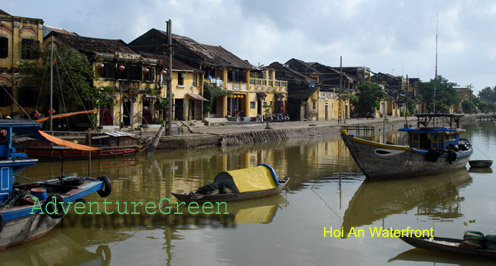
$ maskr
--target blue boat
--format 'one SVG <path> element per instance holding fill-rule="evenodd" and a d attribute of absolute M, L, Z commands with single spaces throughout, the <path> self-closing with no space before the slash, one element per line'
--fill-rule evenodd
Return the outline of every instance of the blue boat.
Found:
<path fill-rule="evenodd" d="M 25 167 L 35 165 L 39 160 L 27 157 L 25 153 L 18 153 L 12 145 L 13 135 L 30 135 L 36 138 L 43 139 L 37 134 L 38 123 L 21 120 L 0 120 L 0 249 L 4 249 L 42 236 L 51 230 L 59 223 L 70 208 L 84 197 L 95 192 L 104 198 L 111 193 L 111 185 L 108 177 L 102 176 L 98 178 L 71 176 L 62 176 L 55 179 L 24 184 L 14 183 L 15 179 L 14 173 Z"/>
<path fill-rule="evenodd" d="M 465 131 L 460 126 L 460 119 L 464 116 L 461 114 L 426 114 L 417 114 L 417 128 L 404 127 L 398 130 L 406 133 L 401 144 L 380 143 L 355 137 L 345 130 L 341 130 L 341 135 L 352 156 L 359 167 L 368 179 L 391 179 L 438 174 L 457 169 L 464 168 L 473 152 L 472 147 L 468 139 L 460 138 L 460 133 Z"/>

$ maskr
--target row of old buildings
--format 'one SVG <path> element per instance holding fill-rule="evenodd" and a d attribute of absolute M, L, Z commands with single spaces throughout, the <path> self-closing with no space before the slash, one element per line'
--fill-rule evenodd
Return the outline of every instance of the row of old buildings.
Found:
<path fill-rule="evenodd" d="M 382 73 L 373 73 L 368 67 L 330 67 L 317 62 L 305 62 L 294 58 L 284 63 L 275 62 L 265 67 L 256 67 L 238 57 L 221 46 L 202 44 L 188 37 L 172 34 L 172 70 L 173 119 L 183 121 L 235 117 L 239 119 L 252 120 L 267 114 L 286 113 L 294 120 L 332 120 L 349 118 L 353 109 L 347 96 L 355 93 L 359 82 L 375 81 L 391 94 L 376 112 L 375 116 L 399 116 L 401 107 L 400 95 L 406 95 L 416 100 L 417 79 L 398 77 Z M 17 17 L 0 10 L 0 116 L 22 117 L 24 112 L 31 114 L 36 112 L 45 113 L 49 110 L 46 104 L 34 104 L 35 95 L 42 95 L 33 88 L 20 87 L 23 76 L 19 74 L 18 67 L 22 61 L 39 60 L 33 48 L 48 50 L 64 45 L 86 56 L 94 73 L 90 85 L 96 88 L 103 88 L 111 99 L 109 103 L 100 107 L 98 117 L 99 125 L 103 127 L 123 126 L 135 128 L 141 125 L 156 123 L 160 115 L 155 102 L 166 97 L 169 58 L 166 54 L 168 33 L 153 28 L 128 44 L 123 41 L 86 37 L 61 29 L 44 26 L 42 19 Z M 213 98 L 207 88 L 213 86 L 232 93 Z M 416 101 L 418 112 L 426 108 L 420 101 Z M 61 102 L 54 104 L 54 110 L 60 109 Z M 78 109 L 74 103 L 71 108 Z"/>

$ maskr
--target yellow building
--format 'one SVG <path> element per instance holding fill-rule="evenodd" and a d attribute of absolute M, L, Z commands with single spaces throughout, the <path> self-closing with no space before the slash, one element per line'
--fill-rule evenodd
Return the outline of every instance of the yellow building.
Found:
<path fill-rule="evenodd" d="M 43 39 L 43 20 L 39 19 L 13 16 L 0 9 L 0 104 L 0 117 L 9 115 L 17 119 L 21 114 L 18 104 L 23 105 L 28 103 L 34 97 L 19 97 L 24 93 L 18 90 L 17 86 L 22 78 L 19 74 L 17 68 L 18 64 L 25 60 L 34 60 L 38 59 L 38 52 L 40 48 L 40 44 Z"/>
<path fill-rule="evenodd" d="M 248 96 L 244 101 L 243 105 L 248 106 L 247 111 L 245 116 L 251 118 L 260 117 L 266 114 L 272 115 L 273 114 L 286 114 L 287 100 L 288 100 L 287 81 L 279 80 L 275 78 L 276 74 L 274 69 L 266 68 L 265 69 L 252 71 L 251 77 L 249 79 L 249 86 L 246 95 Z"/>
<path fill-rule="evenodd" d="M 224 96 L 214 99 L 209 115 L 214 117 L 243 116 L 252 111 L 249 107 L 250 102 L 250 98 L 248 94 L 251 65 L 220 46 L 214 46 L 199 43 L 188 37 L 172 34 L 173 50 L 174 59 L 193 67 L 203 74 L 199 78 L 199 82 L 204 83 L 213 84 L 225 90 L 232 91 L 235 98 Z M 134 49 L 143 53 L 159 55 L 164 53 L 167 42 L 167 33 L 163 31 L 155 29 L 151 29 L 128 44 Z"/>
<path fill-rule="evenodd" d="M 59 31 L 53 31 L 45 37 L 44 46 L 49 49 L 52 35 L 54 39 L 55 47 L 63 43 L 85 55 L 93 68 L 94 77 L 91 86 L 99 89 L 106 95 L 111 98 L 109 103 L 99 107 L 99 126 L 110 129 L 122 127 L 136 128 L 156 123 L 165 116 L 156 107 L 157 100 L 167 97 L 167 57 L 137 53 L 121 40 L 112 40 L 84 37 L 73 34 L 64 33 Z M 203 86 L 199 71 L 183 63 L 173 60 L 172 79 L 172 88 L 174 103 L 173 117 L 177 120 L 202 119 L 202 103 L 205 99 L 201 97 Z"/>

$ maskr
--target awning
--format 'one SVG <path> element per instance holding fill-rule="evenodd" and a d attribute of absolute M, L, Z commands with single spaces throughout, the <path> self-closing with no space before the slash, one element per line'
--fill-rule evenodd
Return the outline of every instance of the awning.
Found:
<path fill-rule="evenodd" d="M 12 131 L 17 135 L 25 135 L 37 140 L 51 142 L 55 144 L 67 147 L 73 149 L 85 151 L 97 151 L 102 149 L 85 145 L 77 144 L 73 142 L 64 140 L 48 134 L 38 129 L 38 123 L 30 122 L 22 120 L 0 120 L 0 129 L 5 129 L 12 128 Z"/>
<path fill-rule="evenodd" d="M 210 101 L 200 95 L 199 94 L 187 93 L 188 96 L 196 100 L 205 101 Z"/>
<path fill-rule="evenodd" d="M 52 142 L 52 143 L 66 147 L 72 149 L 83 151 L 97 151 L 102 149 L 98 148 L 97 148 L 85 145 L 77 144 L 73 142 L 64 140 L 48 134 L 42 131 L 38 130 L 38 133 L 44 138 L 48 141 Z"/>
<path fill-rule="evenodd" d="M 276 98 L 280 98 L 278 99 L 283 98 L 284 98 L 285 95 L 280 93 L 277 93 L 275 94 Z"/>

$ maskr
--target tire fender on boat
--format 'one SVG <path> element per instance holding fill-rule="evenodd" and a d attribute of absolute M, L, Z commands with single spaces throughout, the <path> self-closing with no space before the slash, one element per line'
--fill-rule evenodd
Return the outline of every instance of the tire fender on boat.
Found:
<path fill-rule="evenodd" d="M 451 150 L 449 150 L 448 153 L 447 159 L 449 164 L 451 164 L 455 162 L 457 157 L 457 155 L 455 151 Z"/>
<path fill-rule="evenodd" d="M 2 215 L 0 213 L 0 233 L 3 231 L 4 223 Z"/>
<path fill-rule="evenodd" d="M 64 216 L 64 212 L 63 207 L 60 203 L 64 204 L 64 202 L 63 198 L 59 195 L 54 195 L 56 196 L 52 196 L 46 201 L 45 210 L 47 214 L 47 215 L 53 219 L 58 219 L 63 217 Z M 53 202 L 53 205 L 52 204 L 48 205 L 49 202 Z M 54 204 L 55 206 L 54 208 L 53 206 Z"/>
<path fill-rule="evenodd" d="M 98 177 L 98 180 L 103 182 L 103 185 L 101 189 L 97 191 L 98 195 L 102 197 L 106 197 L 110 195 L 112 189 L 110 180 L 109 179 L 107 176 L 103 175 L 103 176 Z"/>

